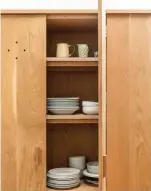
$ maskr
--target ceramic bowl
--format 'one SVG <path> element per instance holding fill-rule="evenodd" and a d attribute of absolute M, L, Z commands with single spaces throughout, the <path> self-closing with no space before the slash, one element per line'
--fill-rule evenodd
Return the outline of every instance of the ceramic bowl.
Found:
<path fill-rule="evenodd" d="M 87 171 L 90 173 L 94 174 L 98 174 L 99 172 L 98 161 L 93 161 L 95 162 L 91 162 L 87 163 Z"/>
<path fill-rule="evenodd" d="M 84 114 L 93 115 L 97 115 L 98 113 L 98 107 L 94 107 L 96 106 L 92 107 L 83 107 L 82 109 Z"/>
<path fill-rule="evenodd" d="M 82 106 L 85 107 L 94 107 L 98 106 L 98 102 L 86 101 L 82 101 Z"/>

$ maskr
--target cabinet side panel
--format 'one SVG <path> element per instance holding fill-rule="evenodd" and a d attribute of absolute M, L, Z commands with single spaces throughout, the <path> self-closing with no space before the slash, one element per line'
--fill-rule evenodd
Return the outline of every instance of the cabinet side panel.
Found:
<path fill-rule="evenodd" d="M 151 58 L 150 54 L 151 48 L 151 33 L 149 32 L 151 29 L 151 15 L 147 14 L 143 15 L 139 14 L 112 14 L 107 16 L 107 72 L 107 191 L 121 191 L 125 190 L 130 191 L 139 191 L 141 190 L 146 191 L 151 190 L 151 141 L 150 137 L 151 133 L 151 82 Z"/>
<path fill-rule="evenodd" d="M 45 109 L 46 101 L 46 40 L 46 20 L 45 16 L 23 16 L 17 21 L 17 25 L 21 27 L 20 28 L 18 39 L 19 46 L 18 47 L 18 56 L 19 54 L 18 63 L 17 86 L 17 105 L 19 133 L 18 140 L 18 156 L 19 166 L 18 170 L 19 190 L 34 191 L 32 190 L 41 191 L 45 190 L 45 184 L 46 154 L 46 123 L 45 119 L 46 113 Z"/>
<path fill-rule="evenodd" d="M 17 137 L 16 132 L 17 134 L 17 119 L 16 114 L 17 116 L 16 105 L 17 96 L 16 93 L 16 80 L 17 68 L 15 56 L 16 56 L 16 47 L 14 42 L 16 38 L 16 29 L 13 27 L 9 27 L 14 25 L 14 20 L 3 15 L 2 18 L 1 27 L 2 25 L 1 32 L 2 46 L 1 53 L 2 55 L 1 66 L 1 114 L 2 112 L 1 119 L 1 172 L 2 176 L 1 183 L 1 190 L 6 191 L 17 190 Z"/>
<path fill-rule="evenodd" d="M 14 24 L 11 28 L 16 29 L 12 37 L 16 36 L 13 41 L 15 48 L 15 57 L 11 58 L 15 60 L 13 64 L 15 64 L 14 85 L 13 87 L 12 82 L 7 82 L 12 84 L 8 88 L 13 97 L 13 101 L 9 105 L 14 108 L 15 126 L 16 131 L 14 137 L 16 145 L 14 146 L 16 151 L 15 155 L 16 159 L 16 172 L 13 174 L 16 178 L 17 184 L 17 188 L 13 189 L 6 189 L 6 191 L 12 190 L 19 191 L 44 191 L 46 188 L 45 184 L 46 164 L 46 128 L 45 119 L 46 113 L 45 109 L 46 97 L 46 64 L 45 60 L 46 56 L 46 20 L 45 16 L 29 15 L 22 15 L 18 16 L 11 16 L 11 18 Z M 15 168 L 7 162 L 8 169 Z M 9 97 L 8 91 L 4 96 Z M 10 21 L 10 16 L 5 17 Z M 6 112 L 10 112 L 9 106 Z M 6 113 L 3 113 L 3 119 L 5 117 Z M 5 78 L 9 74 L 6 72 Z M 9 129 L 12 124 L 9 124 L 8 130 Z M 8 81 L 12 81 L 10 77 Z M 6 147 L 10 149 L 9 145 Z M 11 139 L 10 135 L 7 136 Z M 4 143 L 6 140 L 4 137 Z M 11 22 L 9 24 L 11 27 Z M 4 63 L 7 65 L 9 63 Z"/>

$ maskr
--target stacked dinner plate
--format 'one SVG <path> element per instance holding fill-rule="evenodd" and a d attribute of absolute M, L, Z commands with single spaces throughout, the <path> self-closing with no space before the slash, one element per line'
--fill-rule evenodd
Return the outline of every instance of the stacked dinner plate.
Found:
<path fill-rule="evenodd" d="M 87 163 L 87 170 L 86 168 L 83 172 L 84 177 L 85 175 L 85 181 L 92 184 L 98 185 L 99 177 L 98 171 L 99 171 L 98 165 L 98 161 L 93 161 L 95 162 L 91 162 Z"/>
<path fill-rule="evenodd" d="M 48 112 L 50 112 L 57 115 L 69 115 L 75 113 L 78 109 L 79 111 L 79 97 L 70 97 L 66 98 L 58 97 L 56 98 L 47 98 L 47 108 Z"/>
<path fill-rule="evenodd" d="M 80 184 L 80 170 L 73 168 L 54 168 L 56 169 L 52 169 L 48 171 L 47 176 L 47 186 L 51 188 L 60 189 L 67 189 L 71 188 L 76 187 Z"/>

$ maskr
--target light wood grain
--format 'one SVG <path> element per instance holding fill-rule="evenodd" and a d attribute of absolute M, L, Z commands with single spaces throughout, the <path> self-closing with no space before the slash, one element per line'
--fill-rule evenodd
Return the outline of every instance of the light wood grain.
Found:
<path fill-rule="evenodd" d="M 98 65 L 98 93 L 99 111 L 98 128 L 98 146 L 99 164 L 99 190 L 105 191 L 103 189 L 103 164 L 103 149 L 102 149 L 104 145 L 101 143 L 103 142 L 102 137 L 104 136 L 103 133 L 102 129 L 103 127 L 102 114 L 103 116 L 102 109 L 102 90 L 102 63 L 102 45 L 103 41 L 102 40 L 102 0 L 98 0 L 98 60 L 99 58 Z"/>
<path fill-rule="evenodd" d="M 97 14 L 77 14 L 71 13 L 73 14 L 52 14 L 47 16 L 47 26 L 50 31 L 58 31 L 62 32 L 66 31 L 70 32 L 68 31 L 96 31 L 97 29 L 97 21 L 98 23 L 97 17 L 98 19 Z"/>
<path fill-rule="evenodd" d="M 46 76 L 46 60 L 45 62 L 46 54 L 46 20 L 45 16 L 2 16 L 2 37 L 3 41 L 2 54 L 3 59 L 2 62 L 2 104 L 3 102 L 2 109 L 3 114 L 2 117 L 2 190 L 5 191 L 12 191 L 10 190 L 19 191 L 23 190 L 34 191 L 32 190 L 40 191 L 45 190 L 46 162 L 46 135 L 45 112 L 46 84 L 45 80 Z"/>
<path fill-rule="evenodd" d="M 47 67 L 97 67 L 98 65 L 98 58 L 93 57 L 83 58 L 75 57 L 63 58 L 51 57 L 47 57 Z"/>
<path fill-rule="evenodd" d="M 99 187 L 98 186 L 94 186 L 83 182 L 80 183 L 82 184 L 78 187 L 72 189 L 72 191 L 99 191 Z M 47 191 L 56 191 L 56 189 L 51 188 L 47 188 Z M 68 188 L 67 190 L 63 190 L 65 191 L 69 190 Z"/>
<path fill-rule="evenodd" d="M 94 9 L 88 10 L 89 9 L 85 10 L 77 10 L 73 9 L 67 10 L 69 9 L 65 10 L 66 9 L 60 10 L 62 9 L 58 10 L 46 9 L 42 9 L 38 10 L 34 9 L 29 10 L 28 8 L 28 10 L 26 9 L 27 10 L 23 9 L 17 10 L 13 9 L 15 10 L 6 9 L 2 9 L 1 12 L 1 14 L 52 14 L 56 13 L 57 14 L 74 14 L 72 13 L 77 14 L 94 14 L 98 13 L 98 10 L 96 9 L 92 10 Z"/>
<path fill-rule="evenodd" d="M 76 114 L 74 115 L 47 115 L 47 123 L 71 123 L 69 124 L 75 123 L 79 124 L 80 123 L 98 123 L 98 116 L 96 115 L 88 115 L 80 114 Z"/>
<path fill-rule="evenodd" d="M 142 190 L 146 191 L 151 190 L 151 141 L 150 137 L 151 133 L 151 82 L 151 64 L 150 66 L 151 58 L 150 54 L 151 48 L 151 33 L 149 32 L 151 29 L 151 15 L 145 15 L 141 14 L 137 15 L 130 14 L 124 15 L 108 15 L 107 18 L 107 93 L 107 191 L 127 190 L 131 190 L 135 191 Z"/>
<path fill-rule="evenodd" d="M 115 10 L 116 9 L 112 10 L 113 9 L 109 10 L 106 10 L 106 13 L 109 14 L 150 14 L 151 13 L 151 9 L 144 9 L 136 10 L 138 9 L 132 10 L 128 9 L 120 10 L 121 9 Z"/>
<path fill-rule="evenodd" d="M 47 170 L 52 169 L 50 168 L 64 167 L 68 166 L 68 157 L 71 156 L 86 156 L 88 162 L 89 161 L 93 161 L 98 160 L 98 125 L 96 124 L 47 124 Z"/>
<path fill-rule="evenodd" d="M 47 57 L 56 57 L 56 48 L 57 43 L 67 43 L 72 45 L 81 44 L 87 44 L 91 45 L 91 50 L 93 50 L 89 52 L 89 57 L 93 57 L 93 52 L 97 50 L 98 48 L 98 32 L 96 28 L 96 31 L 88 31 L 84 32 L 80 31 L 73 31 L 63 32 L 55 31 L 57 32 L 52 32 L 48 30 L 47 33 Z M 76 51 L 75 52 L 72 56 L 73 57 L 77 57 L 78 53 L 77 47 L 75 46 Z"/>
<path fill-rule="evenodd" d="M 97 70 L 83 70 L 79 72 L 79 71 L 73 69 L 71 70 L 61 70 L 55 71 L 51 70 L 47 70 L 47 97 L 80 97 L 80 106 L 81 106 L 81 101 L 98 101 L 98 75 Z M 81 109 L 82 107 L 80 107 L 80 112 L 82 113 Z"/>
<path fill-rule="evenodd" d="M 55 62 L 73 62 L 71 61 L 78 62 L 97 62 L 98 61 L 98 57 L 88 57 L 84 58 L 76 57 L 63 58 L 53 57 L 47 57 L 46 60 L 52 62 L 52 61 Z"/>

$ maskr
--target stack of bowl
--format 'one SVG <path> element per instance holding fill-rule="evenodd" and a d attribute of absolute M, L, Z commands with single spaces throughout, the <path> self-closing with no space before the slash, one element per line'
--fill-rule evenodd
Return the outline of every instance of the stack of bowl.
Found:
<path fill-rule="evenodd" d="M 79 169 L 80 171 L 80 176 L 82 179 L 83 175 L 83 170 L 85 169 L 86 163 L 86 157 L 84 156 L 71 156 L 73 157 L 69 157 L 69 167 Z"/>
<path fill-rule="evenodd" d="M 82 101 L 82 110 L 84 114 L 91 115 L 97 115 L 98 113 L 98 102 L 86 101 Z"/>
<path fill-rule="evenodd" d="M 84 177 L 85 175 L 85 181 L 88 183 L 98 185 L 99 179 L 99 170 L 98 161 L 93 161 L 95 162 L 91 162 L 87 163 L 87 170 L 86 168 L 83 172 Z"/>

